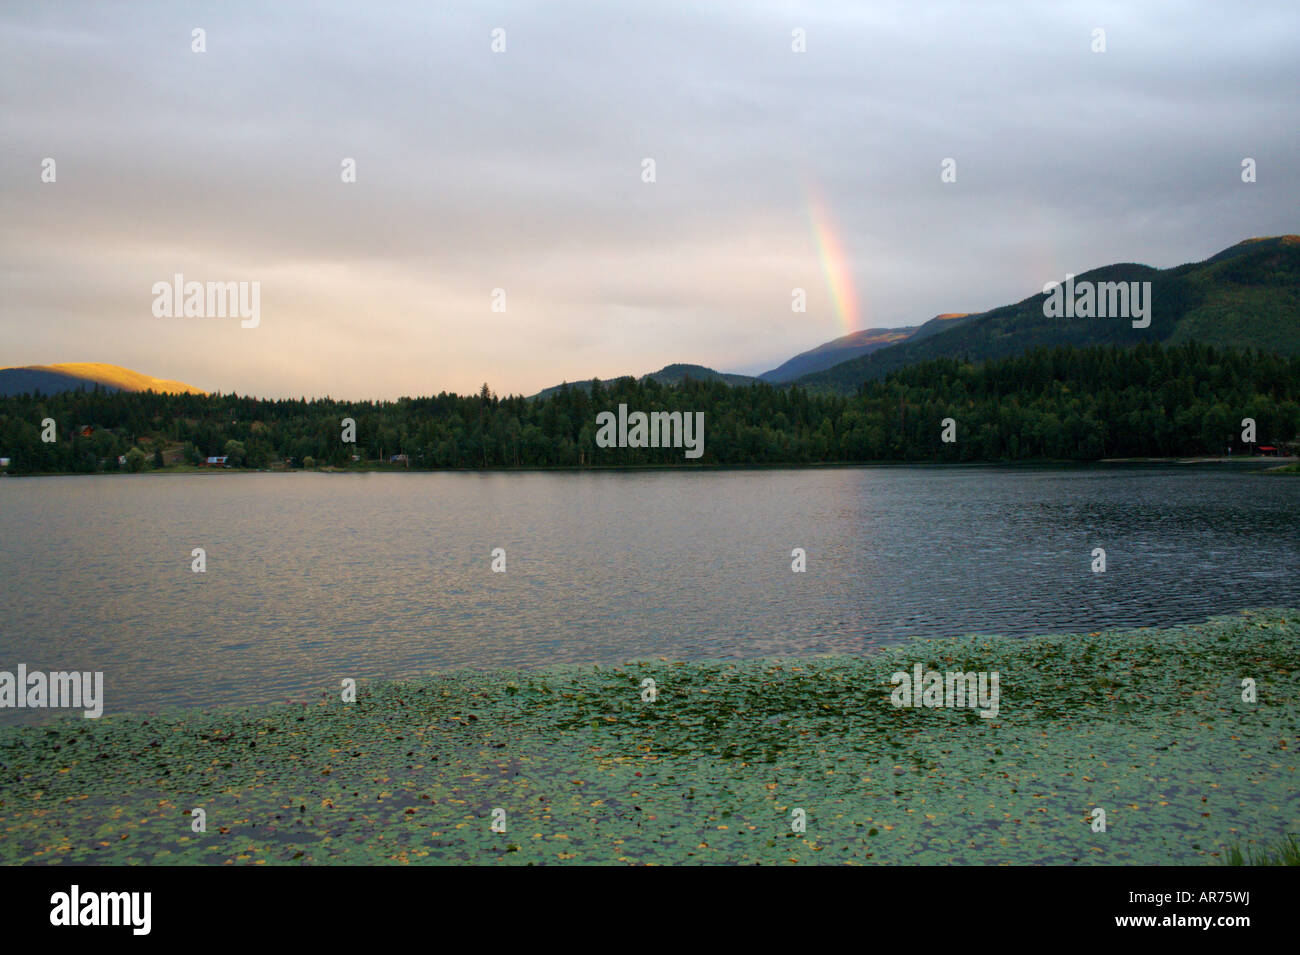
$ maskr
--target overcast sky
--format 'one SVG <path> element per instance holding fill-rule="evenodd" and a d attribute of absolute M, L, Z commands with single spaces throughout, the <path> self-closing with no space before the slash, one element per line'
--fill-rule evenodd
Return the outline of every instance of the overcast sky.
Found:
<path fill-rule="evenodd" d="M 976 311 L 1024 298 L 1066 273 L 1124 260 L 1164 267 L 1204 258 L 1249 236 L 1300 232 L 1300 3 L 1241 3 L 711 3 L 696 2 L 486 3 L 57 3 L 8 1 L 0 9 L 0 331 L 0 366 L 98 360 L 224 392 L 368 398 L 474 390 L 485 380 L 499 393 L 529 393 L 563 380 L 651 371 L 677 360 L 754 373 L 854 328 L 916 324 L 941 312 Z M 178 273 L 193 281 L 260 282 L 260 325 L 241 329 L 238 319 L 155 318 L 153 285 Z M 819 194 L 857 296 L 853 314 L 837 315 L 810 213 Z M 1241 182 L 1242 158 L 1256 159 L 1258 182 Z M 807 289 L 807 313 L 790 310 L 794 287 Z M 957 182 L 941 183 L 941 161 L 955 158 Z M 356 159 L 356 182 L 342 182 L 343 159 Z M 194 28 L 205 30 L 206 53 L 192 52 Z M 505 312 L 491 311 L 495 288 L 505 289 Z M 42 182 L 44 159 L 55 159 L 55 182 Z M 493 53 L 493 29 L 504 29 L 505 52 Z M 1093 53 L 1095 28 L 1105 29 L 1105 53 Z M 655 182 L 643 182 L 643 159 L 655 160 Z M 806 53 L 792 50 L 794 30 L 805 30 Z"/>

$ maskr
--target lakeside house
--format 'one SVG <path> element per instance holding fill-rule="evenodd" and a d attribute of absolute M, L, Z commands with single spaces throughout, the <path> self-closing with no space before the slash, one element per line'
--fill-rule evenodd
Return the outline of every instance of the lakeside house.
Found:
<path fill-rule="evenodd" d="M 0 468 L 8 468 L 12 460 L 8 457 L 0 457 Z"/>
<path fill-rule="evenodd" d="M 389 463 L 395 463 L 406 464 L 409 468 L 409 457 L 405 454 L 395 454 L 389 456 Z"/>
<path fill-rule="evenodd" d="M 215 467 L 228 467 L 228 456 L 210 456 L 205 459 L 202 466 Z"/>

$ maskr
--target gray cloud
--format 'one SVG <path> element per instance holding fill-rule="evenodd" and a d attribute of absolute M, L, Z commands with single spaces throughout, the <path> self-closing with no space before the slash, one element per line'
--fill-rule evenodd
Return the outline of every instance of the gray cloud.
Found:
<path fill-rule="evenodd" d="M 913 324 L 941 311 L 971 311 L 1022 298 L 1064 273 L 1122 260 L 1166 266 L 1205 257 L 1247 236 L 1295 231 L 1299 14 L 1292 3 L 1126 7 L 1098 4 L 697 5 L 654 4 L 272 5 L 235 4 L 12 4 L 0 11 L 3 124 L 0 187 L 4 365 L 99 359 L 210 388 L 270 395 L 325 394 L 373 397 L 473 388 L 485 378 L 500 391 L 529 392 L 562 379 L 652 370 L 672 360 L 755 371 L 844 332 L 828 294 L 809 218 L 808 190 L 820 192 L 838 226 L 860 303 L 856 326 Z M 150 286 L 178 271 L 190 278 L 262 281 L 263 325 L 152 318 Z M 789 311 L 792 287 L 809 289 L 809 314 Z M 1241 157 L 1259 161 L 1259 182 L 1240 183 Z M 940 184 L 939 162 L 957 159 L 958 183 Z M 356 157 L 359 182 L 340 182 L 342 158 Z M 58 183 L 39 182 L 44 156 L 57 159 Z M 507 53 L 490 53 L 492 28 L 507 29 Z M 494 287 L 507 289 L 508 312 L 488 311 Z M 207 30 L 207 53 L 190 52 L 191 28 Z M 657 160 L 657 183 L 640 182 L 641 158 Z M 1106 29 L 1107 53 L 1090 52 L 1092 28 Z M 790 52 L 793 28 L 807 30 L 807 53 Z"/>

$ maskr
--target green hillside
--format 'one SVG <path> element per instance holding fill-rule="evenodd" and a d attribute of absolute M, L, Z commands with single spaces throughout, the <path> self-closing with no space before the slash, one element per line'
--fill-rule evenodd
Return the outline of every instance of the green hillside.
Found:
<path fill-rule="evenodd" d="M 1200 295 L 1201 301 L 1183 316 L 1174 332 L 1166 341 L 1173 344 L 1194 340 L 1223 346 L 1252 347 L 1287 355 L 1300 354 L 1300 236 L 1291 235 L 1276 238 L 1247 240 L 1223 252 L 1199 266 L 1185 266 L 1185 279 Z"/>
<path fill-rule="evenodd" d="M 1117 345 L 1198 341 L 1223 347 L 1254 348 L 1285 355 L 1300 355 L 1300 235 L 1247 240 L 1202 262 L 1162 270 L 1131 263 L 1110 265 L 1076 275 L 1075 282 L 1151 282 L 1151 322 L 1148 328 L 1135 328 L 1127 318 L 1049 318 L 1042 313 L 1046 296 L 1041 292 L 1017 303 L 978 314 L 924 338 L 918 336 L 799 379 L 800 384 L 817 389 L 851 392 L 864 382 L 879 379 L 896 370 L 939 357 L 977 361 L 1015 356 L 1035 347 Z"/>

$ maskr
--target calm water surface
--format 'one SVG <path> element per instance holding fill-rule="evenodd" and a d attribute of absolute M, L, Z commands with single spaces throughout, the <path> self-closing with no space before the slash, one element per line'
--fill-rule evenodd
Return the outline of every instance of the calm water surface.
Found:
<path fill-rule="evenodd" d="M 1209 468 L 1090 469 L 892 468 L 734 472 L 551 474 L 251 474 L 60 477 L 0 480 L 0 668 L 104 670 L 108 713 L 174 704 L 200 705 L 310 698 L 348 678 L 388 678 L 459 668 L 623 661 L 637 657 L 716 658 L 865 651 L 882 644 L 970 633 L 1035 634 L 1189 622 L 1251 606 L 1300 605 L 1300 480 Z M 1091 550 L 1100 545 L 1108 554 L 1105 574 L 1090 572 Z M 507 550 L 507 573 L 490 573 L 490 550 Z M 207 574 L 192 574 L 190 551 L 207 549 Z M 791 550 L 807 550 L 807 573 L 791 573 Z M 23 719 L 30 711 L 2 710 L 0 722 Z"/>

